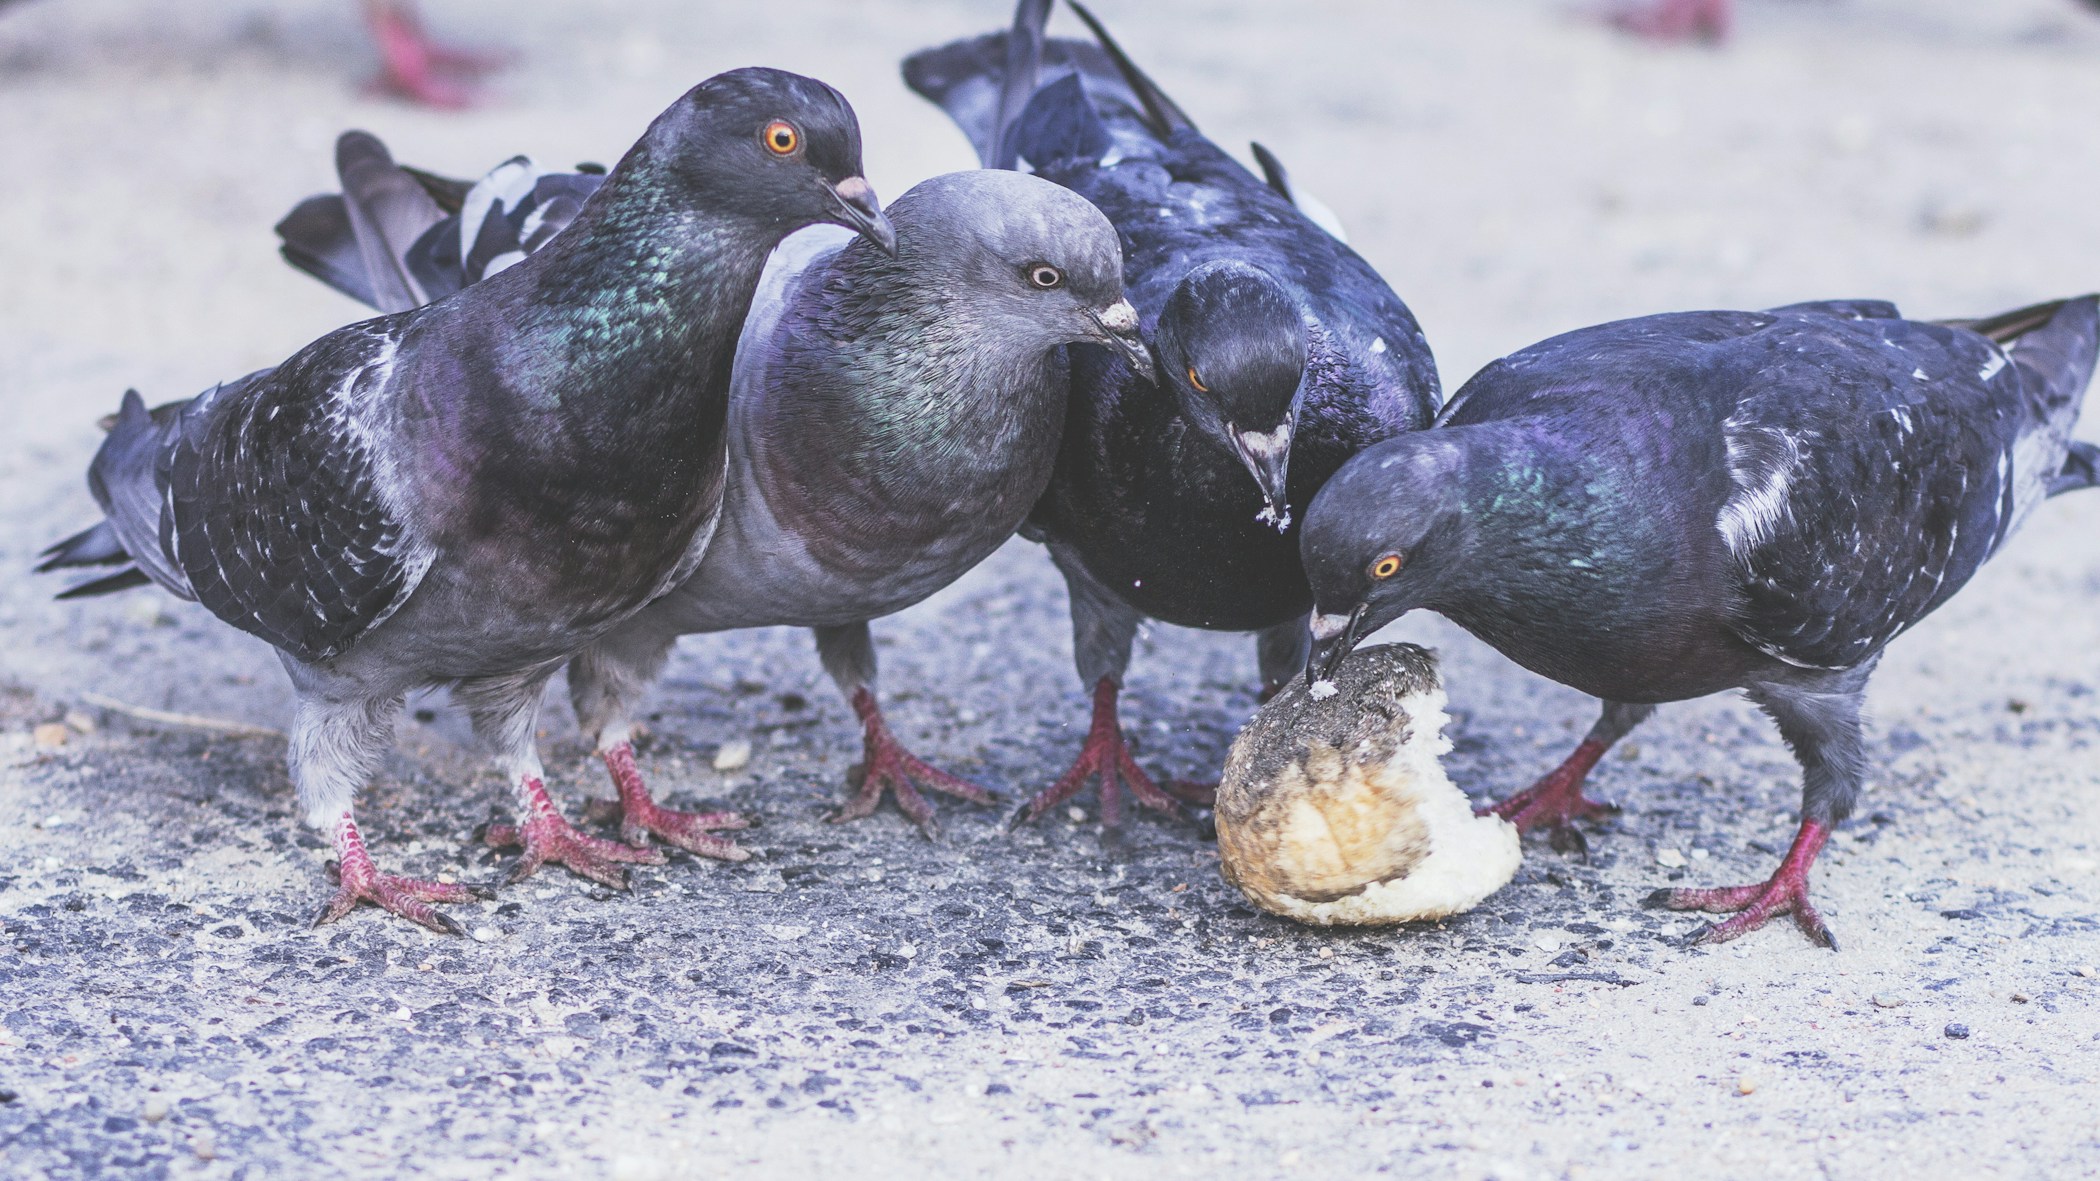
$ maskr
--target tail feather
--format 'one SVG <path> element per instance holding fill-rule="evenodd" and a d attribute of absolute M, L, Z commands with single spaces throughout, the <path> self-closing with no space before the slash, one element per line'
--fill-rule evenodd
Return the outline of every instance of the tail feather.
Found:
<path fill-rule="evenodd" d="M 152 584 L 153 580 L 139 568 L 133 566 L 117 573 L 73 585 L 58 593 L 55 598 L 61 600 L 71 600 L 113 593 L 139 586 Z"/>
<path fill-rule="evenodd" d="M 382 142 L 368 133 L 350 130 L 337 141 L 336 163 L 345 207 L 374 297 L 373 304 L 385 312 L 404 311 L 429 301 L 431 295 L 405 262 L 408 252 L 424 232 L 447 216 L 421 183 L 395 163 Z"/>
<path fill-rule="evenodd" d="M 1020 0 L 1005 45 L 1005 58 L 993 124 L 998 134 L 997 146 L 987 167 L 1010 170 L 1016 167 L 1019 155 L 1014 130 L 1020 115 L 1035 91 L 1041 69 L 1047 22 L 1053 0 Z"/>
<path fill-rule="evenodd" d="M 2000 343 L 2013 364 L 2033 380 L 2036 397 L 2035 413 L 2050 420 L 2063 437 L 2069 435 L 2100 357 L 2100 296 L 2089 295 L 2011 312 L 1981 322 L 1976 329 Z"/>
<path fill-rule="evenodd" d="M 149 412 L 137 390 L 127 391 L 116 419 L 90 466 L 88 476 L 90 490 L 103 510 L 108 536 L 136 566 L 137 572 L 176 594 L 192 598 L 187 581 L 162 543 L 163 494 L 159 469 L 161 457 L 180 428 L 182 416 L 199 398 L 166 404 Z M 128 585 L 119 574 L 70 590 L 69 595 L 101 593 Z M 89 552 L 103 552 L 103 543 L 99 539 Z M 80 536 L 94 536 L 98 530 L 92 529 Z"/>
<path fill-rule="evenodd" d="M 2060 299 L 1980 318 L 1938 321 L 1945 326 L 1960 328 L 1980 334 L 2002 345 L 2011 344 L 2028 333 L 2046 325 L 2070 300 Z"/>
<path fill-rule="evenodd" d="M 1154 83 L 1131 61 L 1097 18 L 1077 0 L 1067 0 L 1070 7 L 1088 27 L 1119 73 L 1141 104 L 1148 124 L 1156 135 L 1165 138 L 1175 131 L 1183 128 L 1194 129 L 1193 121 Z"/>
<path fill-rule="evenodd" d="M 43 560 L 34 568 L 38 572 L 49 572 L 60 568 L 107 565 L 131 561 L 130 556 L 109 522 L 105 520 L 46 548 L 40 555 Z"/>
<path fill-rule="evenodd" d="M 2061 471 L 2047 484 L 2046 495 L 2051 497 L 2065 493 L 2100 486 L 2100 446 L 2087 442 L 2075 441 L 2070 444 Z"/>
<path fill-rule="evenodd" d="M 280 253 L 287 262 L 353 299 L 372 307 L 378 305 L 346 207 L 339 194 L 314 195 L 301 202 L 274 227 L 280 239 Z"/>

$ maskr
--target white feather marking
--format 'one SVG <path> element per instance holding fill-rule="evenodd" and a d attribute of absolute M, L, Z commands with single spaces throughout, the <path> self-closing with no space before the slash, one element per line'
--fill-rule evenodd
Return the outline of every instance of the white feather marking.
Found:
<path fill-rule="evenodd" d="M 1921 368 L 1914 369 L 1912 376 L 1915 380 L 1924 381 L 1929 380 L 1929 375 Z"/>
<path fill-rule="evenodd" d="M 1717 525 L 1730 552 L 1740 559 L 1767 539 L 1779 522 L 1790 514 L 1788 495 L 1791 479 L 1800 457 L 1794 438 L 1777 428 L 1745 426 L 1732 417 L 1724 426 L 1729 474 L 1735 488 L 1720 511 Z"/>
<path fill-rule="evenodd" d="M 1978 373 L 1979 380 L 1988 381 L 2008 363 L 2008 359 L 2004 353 L 1994 348 L 1989 359 Z"/>

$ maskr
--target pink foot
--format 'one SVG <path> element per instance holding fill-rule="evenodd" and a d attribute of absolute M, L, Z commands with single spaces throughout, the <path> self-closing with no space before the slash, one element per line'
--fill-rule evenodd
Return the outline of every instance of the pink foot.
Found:
<path fill-rule="evenodd" d="M 1732 21 L 1732 0 L 1651 0 L 1646 5 L 1621 7 L 1607 13 L 1606 18 L 1614 25 L 1629 32 L 1658 41 L 1681 41 L 1695 39 L 1717 44 L 1727 39 Z"/>
<path fill-rule="evenodd" d="M 409 0 L 366 0 L 367 19 L 382 60 L 382 71 L 373 88 L 423 105 L 446 109 L 458 109 L 473 105 L 474 92 L 451 75 L 478 75 L 500 67 L 507 55 L 476 52 L 445 47 L 429 39 Z"/>
<path fill-rule="evenodd" d="M 1528 788 L 1498 803 L 1476 811 L 1478 815 L 1494 814 L 1512 822 L 1521 832 L 1543 827 L 1550 831 L 1552 846 L 1561 851 L 1587 853 L 1587 841 L 1572 823 L 1576 819 L 1599 819 L 1616 811 L 1615 806 L 1586 799 L 1582 790 L 1586 777 L 1608 748 L 1604 743 L 1586 738 L 1560 766 Z"/>
<path fill-rule="evenodd" d="M 450 917 L 431 908 L 430 902 L 463 903 L 490 896 L 486 891 L 463 885 L 433 882 L 379 873 L 370 857 L 353 819 L 347 811 L 338 823 L 335 838 L 337 859 L 327 863 L 327 872 L 339 888 L 312 924 L 317 927 L 339 920 L 362 903 L 369 903 L 442 934 L 462 935 L 465 931 Z"/>
<path fill-rule="evenodd" d="M 1760 927 L 1780 914 L 1791 914 L 1797 926 L 1814 943 L 1836 951 L 1837 942 L 1808 899 L 1808 871 L 1829 836 L 1829 826 L 1813 821 L 1804 820 L 1783 862 L 1766 882 L 1752 885 L 1706 889 L 1662 889 L 1650 895 L 1645 904 L 1668 909 L 1735 914 L 1730 919 L 1704 927 L 1688 939 L 1693 945 L 1726 942 Z"/>
<path fill-rule="evenodd" d="M 559 863 L 579 876 L 618 889 L 627 888 L 626 864 L 663 864 L 666 856 L 658 849 L 643 849 L 586 835 L 569 824 L 555 808 L 540 779 L 526 779 L 527 816 L 522 825 L 491 825 L 483 837 L 489 846 L 499 848 L 522 846 L 525 852 L 505 877 L 511 883 L 525 879 L 549 862 Z"/>
<path fill-rule="evenodd" d="M 655 802 L 637 767 L 631 743 L 622 742 L 604 752 L 603 758 L 620 795 L 618 801 L 590 800 L 585 807 L 585 819 L 596 823 L 619 821 L 621 840 L 634 847 L 648 847 L 650 834 L 697 855 L 729 861 L 746 861 L 751 854 L 729 841 L 710 835 L 710 830 L 749 828 L 750 820 L 735 812 L 689 813 L 667 809 Z"/>
<path fill-rule="evenodd" d="M 892 794 L 900 810 L 930 837 L 938 832 L 934 809 L 919 791 L 923 788 L 980 804 L 996 804 L 998 797 L 983 787 L 932 766 L 911 753 L 892 735 L 871 690 L 863 686 L 855 690 L 850 703 L 863 724 L 864 760 L 847 773 L 853 795 L 829 818 L 833 823 L 862 819 L 874 813 L 886 791 Z"/>
<path fill-rule="evenodd" d="M 1014 818 L 1013 825 L 1033 821 L 1053 807 L 1072 798 L 1096 774 L 1100 779 L 1099 795 L 1102 825 L 1112 828 L 1122 824 L 1124 785 L 1140 805 L 1162 812 L 1178 812 L 1174 798 L 1161 788 L 1140 768 L 1130 754 L 1117 717 L 1118 686 L 1106 676 L 1095 686 L 1093 714 L 1089 735 L 1075 763 L 1058 781 L 1032 798 Z M 1188 785 L 1180 789 L 1193 796 L 1200 795 L 1202 785 Z"/>

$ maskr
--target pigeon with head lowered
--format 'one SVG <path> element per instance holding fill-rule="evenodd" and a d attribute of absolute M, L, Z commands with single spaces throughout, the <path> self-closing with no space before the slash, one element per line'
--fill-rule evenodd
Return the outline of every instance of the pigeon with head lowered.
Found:
<path fill-rule="evenodd" d="M 130 568 L 77 589 L 82 593 L 148 579 L 277 646 L 298 695 L 288 757 L 307 820 L 333 828 L 340 884 L 323 922 L 368 901 L 444 932 L 458 929 L 429 903 L 465 900 L 462 888 L 379 874 L 352 817 L 352 798 L 384 752 L 405 693 L 449 683 L 518 794 L 526 852 L 513 877 L 552 859 L 596 880 L 623 881 L 621 863 L 661 856 L 577 833 L 548 799 L 533 736 L 544 683 L 569 658 L 687 575 L 720 514 L 726 455 L 722 442 L 733 346 L 768 254 L 792 230 L 821 221 L 844 224 L 888 245 L 891 233 L 860 170 L 859 127 L 845 99 L 823 83 L 775 70 L 744 69 L 702 82 L 661 115 L 548 249 L 449 299 L 333 331 L 283 362 L 152 413 L 131 393 L 88 475 L 106 520 L 50 550 L 45 567 L 128 563 Z"/>
<path fill-rule="evenodd" d="M 580 655 L 568 669 L 572 698 L 584 731 L 594 736 L 619 792 L 623 834 L 641 842 L 649 832 L 693 851 L 721 855 L 727 844 L 703 831 L 711 821 L 662 809 L 644 786 L 632 749 L 633 709 L 680 635 L 749 627 L 812 626 L 821 658 L 863 723 L 864 752 L 855 793 L 838 818 L 867 816 L 887 790 L 920 826 L 934 821 L 921 787 L 986 802 L 989 794 L 916 758 L 893 737 L 877 705 L 869 620 L 912 605 L 956 579 L 1010 537 L 1046 487 L 1066 410 L 1068 375 L 1062 345 L 1092 341 L 1149 366 L 1134 310 L 1124 298 L 1117 234 L 1096 208 L 1069 190 L 1017 172 L 978 170 L 928 179 L 888 209 L 897 233 L 895 257 L 827 226 L 791 237 L 769 265 L 738 347 L 727 430 L 729 474 L 721 523 L 697 568 L 682 583 Z M 471 188 L 391 166 L 391 189 L 425 201 L 424 213 L 378 244 L 388 261 L 368 269 L 358 248 L 384 220 L 369 197 L 388 188 L 345 170 L 343 195 L 311 198 L 280 226 L 289 259 L 369 303 L 391 274 L 407 274 L 422 291 L 453 290 L 547 245 L 597 178 L 540 171 L 518 157 Z"/>
<path fill-rule="evenodd" d="M 1281 164 L 1257 145 L 1266 183 L 1221 151 L 1125 56 L 1091 15 L 1074 5 L 1094 35 L 1090 41 L 1045 38 L 1049 0 L 1021 0 L 1012 29 L 920 52 L 904 63 L 906 83 L 953 116 L 989 166 L 1022 167 L 1088 197 L 1117 225 L 1130 292 L 1159 360 L 1156 373 L 1106 349 L 1074 349 L 1072 402 L 1054 475 L 1028 531 L 1046 542 L 1070 590 L 1077 670 L 1095 697 L 1090 734 L 1074 767 L 1029 803 L 1024 815 L 1038 816 L 1100 775 L 1103 823 L 1120 822 L 1123 784 L 1147 807 L 1175 807 L 1130 756 L 1117 717 L 1117 701 L 1137 627 L 1147 617 L 1185 626 L 1257 632 L 1262 677 L 1271 692 L 1303 664 L 1304 616 L 1312 601 L 1298 562 L 1292 515 L 1350 455 L 1379 440 L 1429 423 L 1440 392 L 1429 349 L 1411 313 L 1372 268 L 1298 204 Z"/>
<path fill-rule="evenodd" d="M 1560 827 L 1597 809 L 1580 788 L 1602 753 L 1660 704 L 1740 688 L 1771 717 L 1804 768 L 1803 816 L 1793 845 L 1769 881 L 1743 887 L 1662 891 L 1652 901 L 1671 908 L 1734 913 L 1697 937 L 1725 941 L 1786 913 L 1818 944 L 1835 944 L 1808 897 L 1808 871 L 1832 829 L 1852 811 L 1866 767 L 1860 716 L 1863 689 L 1885 645 L 1958 591 L 2042 499 L 2100 483 L 2100 450 L 2070 438 L 2100 347 L 2100 297 L 2085 296 L 1968 322 L 1917 323 L 1878 301 L 1811 303 L 1762 312 L 1695 312 L 1622 321 L 1561 335 L 1489 365 L 1458 391 L 1436 428 L 1391 440 L 1352 459 L 1311 504 L 1301 544 L 1316 599 L 1309 677 L 1326 676 L 1359 639 L 1417 607 L 1443 614 L 1528 669 L 1602 698 L 1602 718 L 1561 768 L 1492 810 L 1524 827 Z"/>

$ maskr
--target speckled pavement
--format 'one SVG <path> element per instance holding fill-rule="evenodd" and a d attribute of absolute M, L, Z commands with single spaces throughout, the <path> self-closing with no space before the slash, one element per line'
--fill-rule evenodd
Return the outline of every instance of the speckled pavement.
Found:
<path fill-rule="evenodd" d="M 134 0 L 69 0 L 0 11 L 0 146 L 19 171 L 0 204 L 0 672 L 0 1177 L 1429 1176 L 2060 1177 L 2100 1171 L 2100 495 L 2052 502 L 1962 596 L 1893 648 L 1873 688 L 1875 783 L 1816 871 L 1817 898 L 1844 948 L 1826 953 L 1782 926 L 1712 950 L 1678 945 L 1695 920 L 1639 907 L 1655 886 L 1761 878 L 1793 828 L 1797 770 L 1765 720 L 1733 698 L 1667 707 L 1598 771 L 1597 788 L 1626 810 L 1592 832 L 1587 862 L 1532 843 L 1515 883 L 1451 922 L 1361 933 L 1308 930 L 1254 912 L 1228 888 L 1196 823 L 1141 816 L 1117 840 L 1063 811 L 1009 835 L 1004 812 L 940 801 L 943 836 L 928 842 L 890 809 L 859 825 L 825 824 L 858 737 L 800 633 L 772 631 L 687 641 L 657 697 L 641 768 L 675 800 L 758 812 L 742 866 L 674 857 L 617 895 L 552 870 L 453 913 L 474 935 L 448 940 L 367 909 L 317 931 L 325 842 L 295 825 L 281 739 L 150 722 L 100 701 L 279 728 L 290 697 L 266 648 L 153 591 L 64 605 L 27 569 L 38 547 L 91 519 L 80 472 L 124 386 L 167 399 L 271 360 L 355 312 L 274 259 L 268 224 L 325 180 L 333 132 L 366 125 L 409 160 L 468 173 L 520 148 L 557 160 L 611 157 L 684 84 L 749 60 L 818 72 L 857 102 L 879 192 L 968 161 L 960 140 L 893 80 L 902 51 L 1004 20 L 996 4 L 792 0 L 722 15 L 675 3 L 430 3 L 442 30 L 522 52 L 486 110 L 444 117 L 358 97 L 364 50 L 349 4 L 243 1 L 205 15 Z M 1496 354 L 1581 322 L 1667 308 L 1878 294 L 1927 316 L 1980 312 L 2100 285 L 2100 26 L 2065 0 L 1744 2 L 1738 43 L 1721 53 L 1630 45 L 1542 0 L 1196 6 L 1192 1 L 1100 10 L 1140 60 L 1223 143 L 1260 137 L 1339 212 L 1423 319 L 1451 384 Z M 1017 541 L 952 589 L 877 628 L 892 719 L 918 753 L 1019 797 L 1061 770 L 1085 732 L 1059 584 L 1038 549 Z M 473 839 L 506 802 L 442 695 L 419 701 L 361 812 L 383 867 L 493 885 L 507 861 Z M 1438 648 L 1453 706 L 1451 776 L 1477 798 L 1506 794 L 1554 764 L 1590 722 L 1589 705 L 1427 617 L 1387 632 Z M 1126 711 L 1150 768 L 1209 775 L 1254 704 L 1252 642 L 1160 627 L 1141 642 Z M 569 808 L 610 791 L 555 691 L 545 717 L 550 787 Z M 713 769 L 722 744 L 755 747 L 734 772 Z"/>

